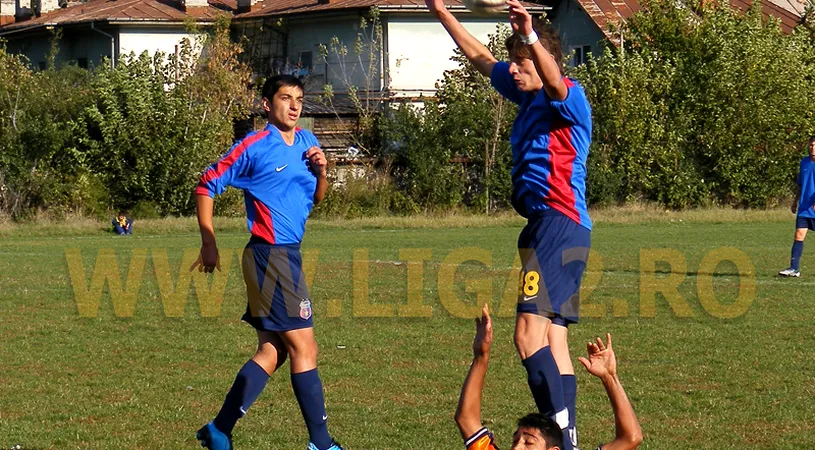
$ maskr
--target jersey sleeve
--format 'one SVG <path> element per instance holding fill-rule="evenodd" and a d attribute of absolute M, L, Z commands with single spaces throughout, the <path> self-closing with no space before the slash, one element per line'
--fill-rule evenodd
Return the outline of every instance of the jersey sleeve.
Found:
<path fill-rule="evenodd" d="M 251 160 L 247 142 L 243 141 L 233 146 L 231 150 L 219 160 L 204 171 L 195 190 L 195 194 L 213 197 L 224 192 L 228 186 L 237 186 L 238 180 L 244 177 L 251 170 Z"/>
<path fill-rule="evenodd" d="M 498 450 L 497 446 L 495 445 L 492 433 L 485 427 L 483 427 L 472 436 L 465 440 L 465 446 L 467 450 Z"/>
<path fill-rule="evenodd" d="M 493 66 L 490 78 L 491 84 L 502 96 L 517 104 L 520 104 L 523 98 L 522 93 L 515 83 L 509 71 L 509 64 L 500 60 Z"/>
<path fill-rule="evenodd" d="M 577 83 L 569 78 L 564 78 L 563 80 L 567 88 L 567 95 L 565 99 L 561 101 L 551 100 L 550 104 L 559 114 L 564 119 L 573 125 L 581 123 L 585 123 L 591 121 L 591 110 L 584 89 Z"/>

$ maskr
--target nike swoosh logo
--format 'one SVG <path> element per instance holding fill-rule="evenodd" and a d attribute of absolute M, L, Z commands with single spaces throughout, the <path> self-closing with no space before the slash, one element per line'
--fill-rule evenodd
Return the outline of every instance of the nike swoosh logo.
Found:
<path fill-rule="evenodd" d="M 275 168 L 276 172 L 280 172 L 285 169 L 288 165 L 287 163 L 286 165 L 279 167 Z"/>
<path fill-rule="evenodd" d="M 327 420 L 328 416 L 326 415 L 325 414 L 322 418 L 322 420 L 325 420 L 323 421 Z"/>
<path fill-rule="evenodd" d="M 530 297 L 524 296 L 523 300 L 526 301 L 527 301 L 537 298 L 537 295 L 533 296 Z"/>

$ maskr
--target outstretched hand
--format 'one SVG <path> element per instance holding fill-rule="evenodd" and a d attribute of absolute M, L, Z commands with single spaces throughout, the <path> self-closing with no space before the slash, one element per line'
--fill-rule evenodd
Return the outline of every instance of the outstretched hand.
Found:
<path fill-rule="evenodd" d="M 578 361 L 584 366 L 589 373 L 599 378 L 603 378 L 609 376 L 613 377 L 616 376 L 616 358 L 612 346 L 612 342 L 610 333 L 606 334 L 607 343 L 604 344 L 602 340 L 597 336 L 596 343 L 591 342 L 587 342 L 588 359 L 583 357 L 578 357 Z"/>
<path fill-rule="evenodd" d="M 438 17 L 440 13 L 446 9 L 443 0 L 425 0 L 425 3 L 429 10 L 434 16 Z"/>
<path fill-rule="evenodd" d="M 473 349 L 474 357 L 484 356 L 488 356 L 490 352 L 493 339 L 493 331 L 492 322 L 487 304 L 482 307 L 481 317 L 475 319 L 476 329 L 476 333 L 473 344 Z"/>
<path fill-rule="evenodd" d="M 509 8 L 509 19 L 514 33 L 525 35 L 529 35 L 533 33 L 532 16 L 520 2 L 519 0 L 508 0 L 506 3 Z"/>

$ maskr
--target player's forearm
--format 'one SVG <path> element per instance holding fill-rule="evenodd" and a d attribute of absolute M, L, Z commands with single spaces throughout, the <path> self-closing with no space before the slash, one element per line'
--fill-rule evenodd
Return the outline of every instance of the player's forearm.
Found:
<path fill-rule="evenodd" d="M 543 88 L 547 95 L 554 100 L 561 101 L 565 99 L 567 95 L 567 87 L 563 81 L 560 69 L 560 61 L 555 61 L 554 57 L 544 48 L 539 40 L 530 46 L 533 61 L 543 84 Z"/>
<path fill-rule="evenodd" d="M 481 74 L 488 77 L 491 75 L 492 68 L 496 62 L 495 58 L 486 46 L 468 32 L 452 13 L 445 9 L 437 15 L 438 19 L 459 48 Z"/>
<path fill-rule="evenodd" d="M 457 410 L 455 416 L 455 420 L 464 439 L 468 438 L 481 429 L 481 400 L 484 381 L 488 365 L 489 356 L 485 355 L 481 355 L 474 358 L 462 388 Z"/>
<path fill-rule="evenodd" d="M 634 449 L 638 447 L 642 441 L 642 432 L 635 413 L 618 377 L 609 375 L 603 378 L 602 381 L 605 388 L 612 407 L 615 419 L 615 440 L 611 443 L 603 445 L 603 450 L 625 450 Z"/>
<path fill-rule="evenodd" d="M 320 203 L 324 198 L 326 194 L 328 187 L 328 183 L 326 175 L 322 173 L 322 175 L 317 176 L 317 185 L 314 196 L 313 200 L 315 205 Z"/>
<path fill-rule="evenodd" d="M 213 221 L 213 214 L 214 200 L 210 197 L 206 195 L 196 194 L 196 205 L 197 215 L 202 241 L 202 245 L 214 245 L 216 241 L 215 240 Z"/>

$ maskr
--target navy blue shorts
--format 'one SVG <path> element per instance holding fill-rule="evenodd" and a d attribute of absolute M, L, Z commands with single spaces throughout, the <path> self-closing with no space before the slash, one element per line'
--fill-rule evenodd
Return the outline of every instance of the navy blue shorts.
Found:
<path fill-rule="evenodd" d="M 550 318 L 554 324 L 566 326 L 570 323 L 577 323 L 579 316 L 579 290 L 590 247 L 590 230 L 578 224 L 558 211 L 550 209 L 530 220 L 519 236 L 518 245 L 522 266 L 516 313 L 531 313 Z"/>
<path fill-rule="evenodd" d="M 258 330 L 280 332 L 304 328 L 313 327 L 312 308 L 304 276 L 302 272 L 302 259 L 298 245 L 271 245 L 261 239 L 253 237 L 245 248 L 242 260 L 242 268 L 247 290 L 248 304 L 242 319 Z"/>
<path fill-rule="evenodd" d="M 815 230 L 815 218 L 796 216 L 796 229 L 806 228 L 810 230 Z"/>

